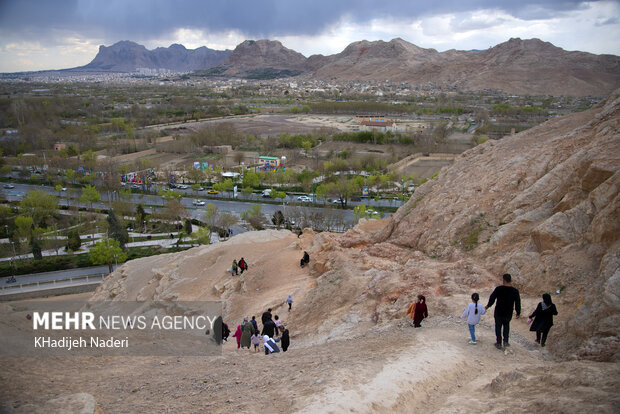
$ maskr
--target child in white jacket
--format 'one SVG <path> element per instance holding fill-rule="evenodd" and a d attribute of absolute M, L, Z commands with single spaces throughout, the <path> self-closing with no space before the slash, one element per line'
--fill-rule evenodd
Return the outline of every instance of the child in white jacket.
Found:
<path fill-rule="evenodd" d="M 475 326 L 480 322 L 481 316 L 487 312 L 482 305 L 478 304 L 479 298 L 478 293 L 473 293 L 471 297 L 473 301 L 467 307 L 461 317 L 462 320 L 467 317 L 467 321 L 469 330 L 471 337 L 469 344 L 476 344 L 475 330 Z"/>

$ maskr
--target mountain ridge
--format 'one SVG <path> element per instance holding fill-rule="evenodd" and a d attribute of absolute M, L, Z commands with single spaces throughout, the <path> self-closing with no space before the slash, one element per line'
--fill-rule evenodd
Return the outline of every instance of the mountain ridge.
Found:
<path fill-rule="evenodd" d="M 620 86 L 620 57 L 606 54 L 598 55 L 577 51 L 567 51 L 543 40 L 513 38 L 482 51 L 449 50 L 441 52 L 431 48 L 422 48 L 398 37 L 387 42 L 362 40 L 350 43 L 342 52 L 331 55 L 313 55 L 309 57 L 286 47 L 276 39 L 245 40 L 233 50 L 218 51 L 204 47 L 190 50 L 179 44 L 148 50 L 143 46 L 131 41 L 122 41 L 108 47 L 100 46 L 98 55 L 87 65 L 68 71 L 133 72 L 138 68 L 163 69 L 179 72 L 197 72 L 200 76 L 257 79 L 285 78 L 302 75 L 311 79 L 331 81 L 384 81 L 407 82 L 413 87 L 434 87 L 442 89 L 477 90 L 490 89 L 519 94 L 584 96 L 591 95 L 606 95 Z"/>

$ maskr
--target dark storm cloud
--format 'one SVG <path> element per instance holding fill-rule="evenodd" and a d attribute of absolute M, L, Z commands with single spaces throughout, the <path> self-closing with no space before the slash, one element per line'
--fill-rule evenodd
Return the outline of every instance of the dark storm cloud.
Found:
<path fill-rule="evenodd" d="M 40 40 L 51 39 L 50 34 L 56 31 L 69 31 L 84 37 L 95 37 L 111 40 L 146 40 L 168 34 L 179 28 L 201 29 L 211 32 L 235 30 L 251 38 L 291 35 L 313 35 L 338 22 L 345 16 L 354 22 L 362 24 L 375 18 L 390 18 L 397 21 L 412 21 L 421 17 L 446 13 L 473 12 L 484 9 L 496 9 L 525 20 L 551 17 L 560 13 L 587 7 L 585 2 L 565 0 L 518 0 L 504 1 L 482 0 L 391 1 L 361 0 L 320 0 L 297 2 L 290 0 L 238 0 L 234 1 L 160 0 L 0 0 L 0 35 Z"/>

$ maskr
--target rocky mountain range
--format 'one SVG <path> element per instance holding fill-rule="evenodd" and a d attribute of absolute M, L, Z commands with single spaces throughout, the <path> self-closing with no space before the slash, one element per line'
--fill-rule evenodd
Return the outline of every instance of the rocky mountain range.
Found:
<path fill-rule="evenodd" d="M 133 72 L 141 68 L 173 71 L 174 72 L 190 72 L 204 69 L 221 64 L 231 53 L 230 49 L 222 51 L 210 49 L 204 46 L 196 49 L 187 49 L 182 45 L 174 44 L 167 48 L 159 47 L 153 50 L 148 50 L 142 45 L 129 41 L 121 41 L 109 47 L 101 46 L 95 59 L 88 64 L 75 70 L 114 72 Z"/>
<path fill-rule="evenodd" d="M 98 54 L 92 62 L 78 69 L 103 71 L 132 72 L 137 68 L 166 69 L 177 71 L 198 71 L 200 75 L 257 79 L 270 79 L 302 75 L 308 78 L 337 81 L 383 81 L 406 82 L 415 87 L 434 87 L 447 89 L 470 90 L 491 89 L 520 94 L 585 96 L 590 95 L 606 95 L 620 85 L 620 56 L 598 55 L 575 51 L 567 51 L 537 39 L 512 39 L 483 51 L 465 51 L 449 50 L 444 52 L 422 48 L 398 38 L 390 41 L 361 41 L 352 43 L 340 53 L 328 56 L 314 55 L 307 58 L 295 51 L 284 47 L 279 41 L 265 40 L 247 40 L 238 45 L 234 51 L 216 51 L 203 47 L 193 50 L 185 49 L 181 44 L 149 51 L 136 43 L 124 41 L 109 47 L 101 46 Z"/>

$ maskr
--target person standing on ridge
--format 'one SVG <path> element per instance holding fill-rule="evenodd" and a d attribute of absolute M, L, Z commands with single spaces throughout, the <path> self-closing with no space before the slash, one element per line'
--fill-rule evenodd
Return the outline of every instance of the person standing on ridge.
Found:
<path fill-rule="evenodd" d="M 521 308 L 521 304 L 519 291 L 511 285 L 511 275 L 507 273 L 502 276 L 503 280 L 503 285 L 497 286 L 491 295 L 485 310 L 491 307 L 497 299 L 497 304 L 494 311 L 496 340 L 495 347 L 502 350 L 502 343 L 504 347 L 509 347 L 510 322 L 514 311 L 516 311 L 516 319 L 520 318 Z M 503 342 L 502 339 L 502 329 L 503 331 Z"/>

